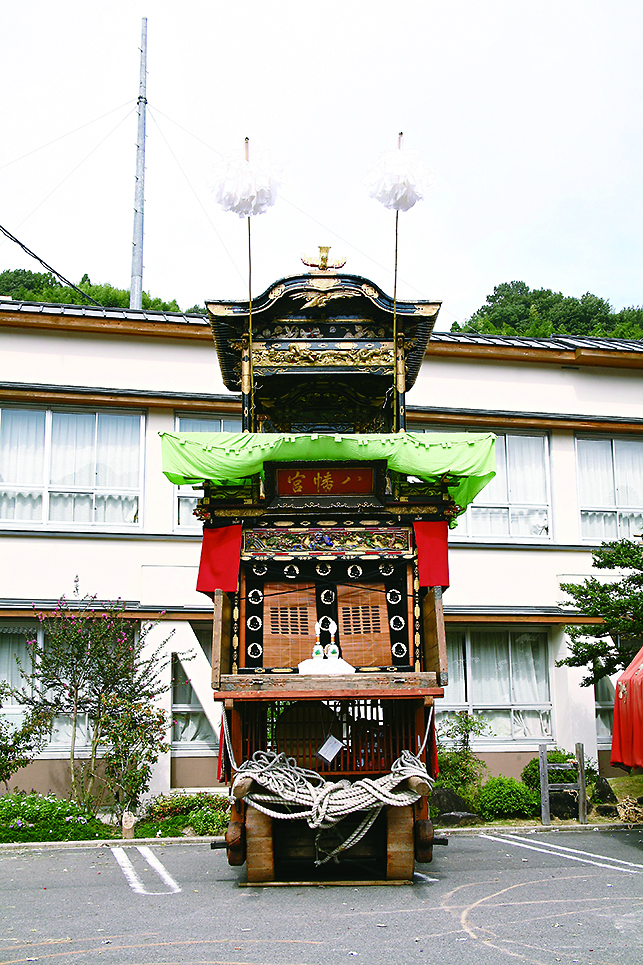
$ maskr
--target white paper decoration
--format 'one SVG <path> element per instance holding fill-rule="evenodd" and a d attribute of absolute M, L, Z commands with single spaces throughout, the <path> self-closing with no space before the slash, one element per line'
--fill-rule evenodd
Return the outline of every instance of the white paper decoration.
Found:
<path fill-rule="evenodd" d="M 258 155 L 247 160 L 243 157 L 228 158 L 222 164 L 218 172 L 218 177 L 213 188 L 217 201 L 225 210 L 234 212 L 242 218 L 252 217 L 263 213 L 275 203 L 280 178 L 266 156 Z"/>
<path fill-rule="evenodd" d="M 370 196 L 381 202 L 385 207 L 398 211 L 407 211 L 423 198 L 429 182 L 429 175 L 417 152 L 403 149 L 384 152 L 375 168 L 363 181 L 369 189 Z"/>

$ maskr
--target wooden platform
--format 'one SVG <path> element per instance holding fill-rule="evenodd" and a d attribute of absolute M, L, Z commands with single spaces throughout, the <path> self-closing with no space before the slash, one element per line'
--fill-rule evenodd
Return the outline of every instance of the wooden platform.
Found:
<path fill-rule="evenodd" d="M 263 700 L 306 699 L 401 697 L 444 697 L 444 689 L 437 684 L 437 674 L 433 672 L 419 673 L 359 673 L 343 676 L 326 675 L 322 676 L 300 675 L 295 673 L 245 674 L 222 674 L 218 688 L 213 691 L 214 700 L 224 701 L 232 697 L 245 700 L 259 699 Z"/>

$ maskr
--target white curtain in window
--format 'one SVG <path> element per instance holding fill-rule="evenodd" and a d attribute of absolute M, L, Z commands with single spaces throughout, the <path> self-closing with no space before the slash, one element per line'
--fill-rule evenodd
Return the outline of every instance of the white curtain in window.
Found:
<path fill-rule="evenodd" d="M 30 492 L 4 491 L 0 490 L 0 520 L 34 521 L 38 523 L 42 518 L 42 494 Z"/>
<path fill-rule="evenodd" d="M 472 699 L 474 704 L 479 706 L 510 703 L 509 641 L 507 632 L 501 630 L 497 631 L 471 631 L 471 673 Z"/>
<path fill-rule="evenodd" d="M 447 633 L 447 663 L 449 684 L 445 689 L 445 703 L 464 703 L 466 699 L 465 658 L 465 636 L 462 632 L 452 631 Z"/>
<path fill-rule="evenodd" d="M 580 502 L 582 508 L 599 507 L 615 507 L 615 497 L 612 458 L 612 448 L 610 439 L 577 439 L 577 454 Z"/>
<path fill-rule="evenodd" d="M 44 441 L 45 431 L 45 411 L 14 409 L 3 409 L 0 415 L 0 482 L 12 485 L 30 485 L 42 488 L 43 482 Z"/>
<path fill-rule="evenodd" d="M 643 442 L 632 440 L 625 440 L 615 439 L 614 444 L 614 454 L 617 500 L 619 506 L 643 508 Z"/>
<path fill-rule="evenodd" d="M 65 493 L 51 492 L 49 500 L 49 520 L 57 522 L 91 523 L 93 518 L 93 496 L 88 493 Z"/>
<path fill-rule="evenodd" d="M 633 513 L 619 513 L 619 537 L 630 539 L 643 533 L 643 513 L 631 512 Z"/>
<path fill-rule="evenodd" d="M 487 724 L 487 730 L 483 737 L 494 737 L 500 739 L 510 740 L 512 736 L 511 710 L 503 710 L 495 709 L 476 712 L 479 717 Z"/>
<path fill-rule="evenodd" d="M 140 415 L 121 415 L 109 413 L 98 413 L 96 473 L 96 486 L 101 488 L 120 489 L 137 489 L 139 484 L 140 446 Z"/>
<path fill-rule="evenodd" d="M 507 503 L 508 499 L 506 453 L 505 447 L 506 441 L 504 434 L 499 434 L 496 439 L 495 447 L 496 463 L 496 476 L 485 487 L 476 499 L 474 505 L 480 504 L 484 505 L 496 503 Z"/>
<path fill-rule="evenodd" d="M 54 486 L 65 487 L 93 487 L 95 483 L 94 456 L 95 428 L 96 414 L 53 412 L 52 417 L 52 443 L 50 483 Z"/>
<path fill-rule="evenodd" d="M 547 639 L 545 633 L 521 633 L 512 635 L 512 675 L 514 702 L 519 703 L 549 703 L 549 679 L 547 653 Z"/>
<path fill-rule="evenodd" d="M 217 432 L 221 431 L 221 418 L 198 418 L 194 417 L 180 416 L 178 420 L 179 432 Z M 225 430 L 228 431 L 237 431 L 235 430 Z"/>
<path fill-rule="evenodd" d="M 600 540 L 616 539 L 618 535 L 617 524 L 617 514 L 613 512 L 589 511 L 583 511 L 581 514 L 581 529 L 582 537 L 587 539 Z"/>
<path fill-rule="evenodd" d="M 514 730 L 514 738 L 529 738 L 533 739 L 538 738 L 549 738 L 552 736 L 551 723 L 551 715 L 550 711 L 529 710 L 514 710 L 513 714 Z"/>
<path fill-rule="evenodd" d="M 26 686 L 20 675 L 20 671 L 16 662 L 16 657 L 19 659 L 24 670 L 28 671 L 31 664 L 26 643 L 27 637 L 25 632 L 18 630 L 0 631 L 0 680 L 6 681 L 10 686 L 18 688 Z"/>
<path fill-rule="evenodd" d="M 547 502 L 545 451 L 545 440 L 543 436 L 508 435 L 507 440 L 509 489 L 511 503 L 536 503 L 543 504 Z"/>
<path fill-rule="evenodd" d="M 197 741 L 217 744 L 217 739 L 204 712 L 199 710 L 198 712 L 181 713 L 173 712 L 173 718 L 172 741 L 177 742 L 188 742 Z"/>
<path fill-rule="evenodd" d="M 507 535 L 509 532 L 509 511 L 505 508 L 488 508 L 476 506 L 472 506 L 471 511 L 471 531 L 472 535 L 481 536 L 490 535 L 494 536 L 499 535 Z"/>

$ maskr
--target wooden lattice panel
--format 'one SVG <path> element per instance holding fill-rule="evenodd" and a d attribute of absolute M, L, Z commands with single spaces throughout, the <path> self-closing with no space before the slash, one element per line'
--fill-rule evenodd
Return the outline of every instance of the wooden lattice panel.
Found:
<path fill-rule="evenodd" d="M 302 661 L 311 657 L 315 639 L 316 605 L 314 584 L 290 584 L 266 583 L 264 587 L 264 612 L 263 663 L 264 667 L 295 667 Z"/>
<path fill-rule="evenodd" d="M 387 666 L 391 664 L 391 647 L 387 613 L 385 587 L 383 583 L 377 584 L 346 586 L 338 586 L 337 593 L 340 641 L 343 659 L 355 666 Z"/>

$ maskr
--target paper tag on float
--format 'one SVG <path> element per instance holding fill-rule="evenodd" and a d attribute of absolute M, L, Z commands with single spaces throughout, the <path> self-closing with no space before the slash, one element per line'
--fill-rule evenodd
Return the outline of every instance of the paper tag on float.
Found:
<path fill-rule="evenodd" d="M 344 745 L 340 740 L 331 735 L 317 751 L 316 756 L 328 764 L 332 763 L 332 762 Z"/>

